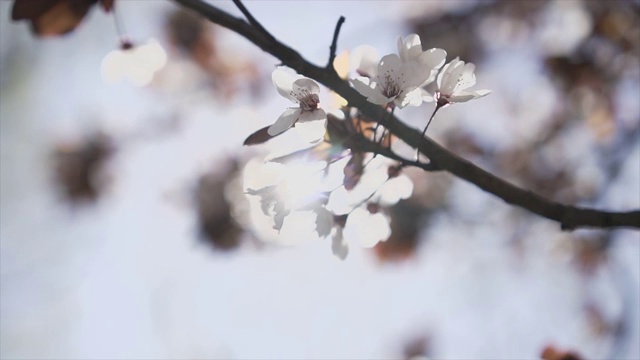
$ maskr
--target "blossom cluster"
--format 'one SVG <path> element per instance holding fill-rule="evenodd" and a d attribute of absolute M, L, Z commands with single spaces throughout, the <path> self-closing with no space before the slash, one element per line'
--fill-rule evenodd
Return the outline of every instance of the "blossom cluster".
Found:
<path fill-rule="evenodd" d="M 401 173 L 402 167 L 398 162 L 375 154 L 362 152 L 344 145 L 339 139 L 354 136 L 362 136 L 380 144 L 387 138 L 379 134 L 378 128 L 361 123 L 377 123 L 351 114 L 358 111 L 345 106 L 339 112 L 320 108 L 320 87 L 315 81 L 295 74 L 283 67 L 278 67 L 272 74 L 272 80 L 279 94 L 298 105 L 285 110 L 273 125 L 252 135 L 248 143 L 255 144 L 277 136 L 294 127 L 302 137 L 313 146 L 304 151 L 309 155 L 306 164 L 278 162 L 279 175 L 271 176 L 260 172 L 267 168 L 273 171 L 274 165 L 254 165 L 245 169 L 245 188 L 257 210 L 272 220 L 272 227 L 277 233 L 276 237 L 284 237 L 282 233 L 298 232 L 304 222 L 311 226 L 320 238 L 332 238 L 332 252 L 342 260 L 348 255 L 348 241 L 358 241 L 362 247 L 372 247 L 391 236 L 391 229 L 385 209 L 412 195 L 413 184 L 409 178 Z M 469 91 L 475 83 L 474 65 L 456 58 L 445 64 L 447 52 L 438 48 L 423 50 L 420 38 L 416 33 L 397 40 L 398 53 L 385 55 L 378 59 L 375 49 L 369 47 L 361 48 L 355 71 L 359 75 L 350 79 L 351 85 L 370 102 L 391 111 L 395 109 L 435 102 L 437 109 L 485 96 L 491 92 L 487 90 Z M 272 180 L 257 187 L 254 179 L 266 179 Z M 285 231 L 289 225 L 297 230 Z M 427 91 L 428 85 L 436 91 Z"/>

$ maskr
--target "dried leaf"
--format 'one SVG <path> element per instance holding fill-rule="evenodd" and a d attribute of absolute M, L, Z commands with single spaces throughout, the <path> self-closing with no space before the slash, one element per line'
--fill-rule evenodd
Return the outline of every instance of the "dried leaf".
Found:
<path fill-rule="evenodd" d="M 243 143 L 243 145 L 256 145 L 264 143 L 272 138 L 273 138 L 279 135 L 280 134 L 273 136 L 269 134 L 268 133 L 268 128 L 271 126 L 267 126 L 258 130 L 252 134 L 247 137 Z"/>
<path fill-rule="evenodd" d="M 353 152 L 352 156 L 347 164 L 344 169 L 344 177 L 343 184 L 346 190 L 352 190 L 359 182 L 364 171 L 364 154 L 359 152 Z"/>

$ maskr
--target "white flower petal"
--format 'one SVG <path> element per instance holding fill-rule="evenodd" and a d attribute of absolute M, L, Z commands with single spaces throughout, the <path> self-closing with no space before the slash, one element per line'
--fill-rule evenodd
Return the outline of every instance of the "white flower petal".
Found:
<path fill-rule="evenodd" d="M 400 86 L 404 89 L 411 87 L 417 87 L 422 85 L 430 78 L 431 74 L 431 69 L 416 61 L 411 61 L 403 64 L 400 70 L 400 75 L 399 82 Z"/>
<path fill-rule="evenodd" d="M 434 94 L 433 94 L 429 92 L 425 89 L 424 88 L 420 88 L 422 98 L 423 102 L 428 102 L 430 103 L 435 101 Z"/>
<path fill-rule="evenodd" d="M 380 188 L 377 194 L 379 204 L 385 206 L 390 206 L 395 204 L 402 199 L 408 199 L 412 195 L 414 186 L 410 178 L 403 175 L 398 176 L 398 177 L 391 179 Z"/>
<path fill-rule="evenodd" d="M 399 108 L 403 108 L 408 105 L 413 106 L 418 106 L 422 104 L 423 99 L 421 89 L 416 87 L 407 91 L 403 91 L 400 96 L 393 101 Z"/>
<path fill-rule="evenodd" d="M 298 99 L 303 96 L 310 94 L 319 94 L 320 90 L 319 85 L 313 80 L 306 78 L 301 78 L 293 82 L 292 89 L 294 96 Z"/>
<path fill-rule="evenodd" d="M 366 97 L 369 102 L 380 105 L 384 105 L 393 100 L 388 98 L 382 94 L 382 90 L 378 84 L 365 77 L 359 77 L 352 80 L 352 84 L 357 91 L 362 95 Z"/>
<path fill-rule="evenodd" d="M 449 74 L 446 74 L 442 81 L 443 82 L 439 90 L 444 94 L 451 95 L 455 93 L 458 87 L 459 81 L 461 78 L 465 68 L 463 61 L 458 61 L 447 69 Z"/>
<path fill-rule="evenodd" d="M 284 111 L 273 125 L 270 126 L 267 131 L 269 135 L 274 136 L 279 134 L 283 132 L 292 127 L 295 122 L 299 119 L 301 111 L 299 108 L 291 108 Z"/>
<path fill-rule="evenodd" d="M 423 52 L 419 57 L 419 61 L 426 66 L 431 69 L 440 69 L 444 64 L 446 60 L 446 56 L 447 54 L 445 50 L 438 48 L 433 48 Z"/>
<path fill-rule="evenodd" d="M 357 46 L 352 52 L 351 59 L 351 68 L 356 69 L 356 71 L 360 76 L 364 76 L 373 78 L 377 76 L 377 69 L 379 61 L 379 55 L 377 50 L 373 46 L 367 45 Z"/>
<path fill-rule="evenodd" d="M 279 94 L 284 97 L 296 103 L 296 100 L 292 93 L 293 89 L 293 83 L 301 77 L 293 73 L 285 67 L 280 66 L 276 68 L 272 73 L 272 80 Z"/>
<path fill-rule="evenodd" d="M 391 233 L 388 217 L 381 213 L 371 214 L 365 209 L 361 208 L 357 208 L 348 216 L 344 231 L 345 238 L 349 241 L 358 241 L 362 247 L 369 248 L 375 246 L 378 242 L 387 240 Z"/>
<path fill-rule="evenodd" d="M 399 37 L 397 42 L 398 48 L 398 52 L 402 61 L 406 61 L 415 60 L 421 55 L 422 51 L 422 47 L 421 43 L 420 38 L 417 34 L 411 34 L 404 38 Z"/>
<path fill-rule="evenodd" d="M 299 120 L 295 125 L 295 129 L 299 137 L 304 141 L 310 143 L 315 142 L 324 138 L 326 131 L 326 115 L 322 109 L 318 109 L 313 114 L 307 112 L 303 112 Z"/>
<path fill-rule="evenodd" d="M 460 76 L 459 76 L 455 92 L 459 92 L 468 88 L 476 84 L 476 80 L 474 72 L 475 70 L 475 65 L 472 63 L 467 63 L 464 67 Z"/>
<path fill-rule="evenodd" d="M 450 97 L 449 101 L 453 103 L 460 103 L 479 98 L 483 97 L 491 93 L 491 91 L 489 90 L 479 90 L 475 91 L 462 91 L 455 95 Z"/>
<path fill-rule="evenodd" d="M 326 120 L 326 114 L 324 110 L 322 109 L 317 109 L 313 111 L 307 111 L 301 112 L 301 113 L 299 117 L 299 123 L 311 122 L 320 121 Z"/>
<path fill-rule="evenodd" d="M 400 72 L 403 63 L 397 54 L 390 54 L 385 56 L 380 60 L 378 68 L 378 78 L 380 83 L 384 83 L 385 78 L 388 76 L 392 79 L 396 80 L 400 78 Z"/>

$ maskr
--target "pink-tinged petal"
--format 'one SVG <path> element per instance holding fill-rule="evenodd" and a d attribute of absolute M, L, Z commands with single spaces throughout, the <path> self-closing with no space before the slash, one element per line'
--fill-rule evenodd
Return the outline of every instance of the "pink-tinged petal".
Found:
<path fill-rule="evenodd" d="M 284 67 L 277 67 L 272 73 L 272 80 L 279 94 L 284 97 L 296 103 L 296 100 L 292 93 L 293 91 L 293 83 L 301 77 L 297 75 L 288 70 Z"/>
<path fill-rule="evenodd" d="M 313 80 L 306 78 L 302 78 L 295 81 L 292 86 L 293 92 L 295 97 L 298 98 L 307 94 L 319 94 L 320 90 L 319 85 Z"/>
<path fill-rule="evenodd" d="M 274 136 L 279 134 L 285 131 L 293 126 L 300 116 L 301 110 L 298 108 L 291 108 L 284 111 L 274 124 L 269 127 L 268 132 L 269 135 Z"/>
<path fill-rule="evenodd" d="M 491 93 L 491 91 L 489 90 L 479 90 L 475 91 L 462 91 L 455 95 L 449 98 L 449 101 L 453 103 L 460 103 L 479 98 L 483 97 Z"/>

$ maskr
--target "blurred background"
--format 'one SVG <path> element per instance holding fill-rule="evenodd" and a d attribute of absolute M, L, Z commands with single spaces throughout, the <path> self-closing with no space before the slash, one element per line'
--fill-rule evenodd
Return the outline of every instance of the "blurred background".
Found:
<path fill-rule="evenodd" d="M 73 33 L 53 38 L 35 38 L 26 22 L 10 22 L 12 1 L 0 1 L 0 356 L 7 359 L 30 358 L 165 358 L 518 359 L 555 358 L 574 352 L 587 359 L 640 359 L 640 232 L 628 230 L 560 232 L 559 225 L 510 206 L 470 184 L 443 173 L 407 172 L 415 186 L 413 196 L 390 209 L 392 236 L 371 250 L 352 246 L 345 262 L 331 255 L 330 240 L 304 241 L 310 235 L 300 231 L 298 246 L 282 246 L 248 218 L 241 180 L 245 163 L 278 145 L 241 146 L 245 137 L 274 121 L 289 103 L 277 94 L 269 78 L 277 61 L 234 34 L 183 11 L 172 2 L 127 0 L 116 2 L 120 22 L 134 45 L 149 45 L 157 72 L 127 79 L 118 50 L 120 41 L 112 15 L 94 7 Z M 514 183 L 561 202 L 621 211 L 640 207 L 640 1 L 434 1 L 258 1 L 245 4 L 272 34 L 313 62 L 324 65 L 336 20 L 345 15 L 338 52 L 368 43 L 384 54 L 396 51 L 396 36 L 419 33 L 424 48 L 439 47 L 477 65 L 478 88 L 493 90 L 490 96 L 440 111 L 428 134 L 453 152 Z M 421 129 L 433 109 L 427 104 L 395 113 L 409 124 Z M 240 16 L 231 2 L 215 1 L 215 5 Z"/>

